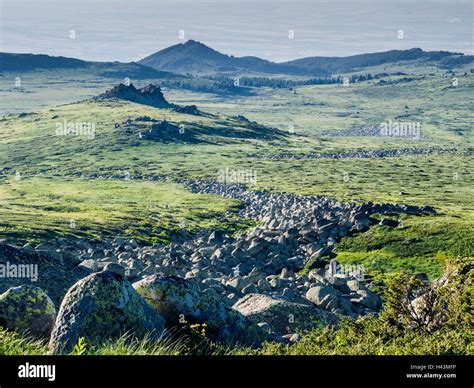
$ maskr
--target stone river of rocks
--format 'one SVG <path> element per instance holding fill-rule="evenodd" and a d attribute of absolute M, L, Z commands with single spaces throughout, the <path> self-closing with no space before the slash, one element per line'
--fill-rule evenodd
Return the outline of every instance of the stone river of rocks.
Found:
<path fill-rule="evenodd" d="M 404 156 L 440 154 L 451 154 L 461 156 L 468 156 L 472 155 L 472 148 L 463 148 L 463 149 L 444 147 L 408 147 L 404 148 L 382 149 L 368 150 L 364 149 L 358 150 L 329 153 L 309 153 L 303 154 L 283 153 L 263 155 L 259 154 L 253 154 L 246 156 L 272 160 L 287 159 L 334 159 L 357 158 L 365 159 L 378 158 L 390 158 Z"/>
<path fill-rule="evenodd" d="M 203 181 L 181 180 L 192 192 L 221 195 L 241 201 L 240 216 L 258 221 L 258 227 L 236 236 L 230 236 L 218 230 L 201 232 L 182 242 L 165 245 L 141 246 L 134 241 L 118 237 L 100 243 L 83 241 L 59 243 L 55 246 L 44 245 L 18 247 L 0 243 L 0 271 L 14 268 L 27 270 L 32 263 L 38 264 L 38 278 L 35 282 L 19 277 L 3 277 L 0 284 L 0 325 L 14 330 L 25 331 L 39 338 L 50 337 L 50 348 L 56 352 L 70 351 L 81 336 L 98 340 L 117 337 L 126 332 L 132 332 L 139 337 L 154 332 L 158 337 L 182 323 L 205 323 L 213 340 L 252 346 L 267 340 L 295 340 L 299 333 L 319 325 L 335 325 L 343 317 L 357 318 L 369 314 L 376 314 L 382 307 L 382 300 L 363 279 L 363 273 L 343 271 L 337 262 L 327 260 L 340 237 L 367 230 L 375 222 L 396 228 L 398 214 L 426 215 L 436 213 L 431 207 L 368 203 L 360 205 L 337 202 L 324 197 L 249 191 L 242 185 Z M 382 220 L 374 218 L 374 214 L 381 214 Z"/>

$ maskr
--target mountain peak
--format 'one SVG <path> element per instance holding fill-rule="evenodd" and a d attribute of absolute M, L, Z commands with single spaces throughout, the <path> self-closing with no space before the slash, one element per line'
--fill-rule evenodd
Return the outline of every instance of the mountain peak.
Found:
<path fill-rule="evenodd" d="M 183 43 L 183 46 L 203 46 L 208 47 L 208 46 L 201 42 L 194 40 L 190 39 Z"/>
<path fill-rule="evenodd" d="M 191 53 L 194 55 L 209 55 L 213 57 L 222 57 L 220 58 L 229 57 L 225 54 L 221 53 L 207 45 L 201 42 L 194 40 L 190 39 L 184 43 L 178 45 L 172 46 L 178 51 L 184 52 L 182 54 L 187 54 Z"/>
<path fill-rule="evenodd" d="M 201 42 L 190 39 L 188 41 L 166 48 L 151 55 L 139 61 L 140 64 L 151 67 L 157 70 L 164 70 L 184 74 L 190 73 L 195 74 L 211 74 L 223 72 L 230 73 L 242 71 L 251 71 L 261 73 L 277 74 L 281 73 L 288 74 L 302 75 L 297 69 L 252 56 L 244 57 L 236 57 L 224 54 Z M 310 75 L 326 75 L 326 72 L 315 71 L 310 71 Z M 306 70 L 302 73 L 306 76 Z"/>

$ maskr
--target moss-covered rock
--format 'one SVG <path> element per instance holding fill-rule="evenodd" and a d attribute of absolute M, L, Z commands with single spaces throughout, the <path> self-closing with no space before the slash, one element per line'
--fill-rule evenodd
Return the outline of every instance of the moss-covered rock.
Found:
<path fill-rule="evenodd" d="M 172 328 L 204 322 L 207 326 L 207 334 L 214 340 L 230 343 L 239 343 L 249 345 L 257 345 L 267 338 L 266 333 L 255 324 L 236 311 L 228 307 L 221 296 L 204 293 L 196 286 L 189 281 L 181 278 L 159 274 L 154 274 L 134 283 L 133 286 L 142 297 L 161 315 L 165 318 L 168 327 Z"/>
<path fill-rule="evenodd" d="M 10 288 L 0 296 L 0 326 L 41 339 L 48 338 L 50 334 L 54 324 L 56 316 L 56 310 L 52 301 L 46 293 L 40 288 L 32 286 L 20 286 Z"/>
<path fill-rule="evenodd" d="M 152 337 L 158 337 L 162 334 L 164 327 L 164 319 L 148 305 L 134 289 L 128 281 L 118 274 L 107 271 L 102 271 L 88 276 L 78 282 L 69 289 L 61 305 L 51 337 L 49 347 L 53 352 L 70 352 L 80 337 L 84 337 L 91 343 L 98 343 L 110 339 L 116 339 L 126 333 L 130 334 L 138 338 L 142 338 L 148 335 Z"/>

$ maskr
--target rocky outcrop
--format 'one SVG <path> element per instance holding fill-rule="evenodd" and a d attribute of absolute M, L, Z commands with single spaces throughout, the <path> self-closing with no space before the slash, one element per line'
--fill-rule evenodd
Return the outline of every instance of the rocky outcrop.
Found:
<path fill-rule="evenodd" d="M 128 85 L 120 84 L 105 92 L 97 97 L 98 100 L 105 100 L 114 98 L 151 106 L 158 108 L 172 108 L 174 104 L 170 104 L 165 98 L 159 86 L 150 84 L 143 88 L 138 89 L 132 84 Z"/>
<path fill-rule="evenodd" d="M 198 109 L 196 105 L 190 105 L 188 106 L 175 106 L 174 110 L 178 113 L 188 114 L 193 115 L 195 115 L 199 116 L 204 114 Z"/>
<path fill-rule="evenodd" d="M 116 339 L 127 333 L 139 338 L 147 336 L 158 337 L 162 334 L 164 327 L 164 319 L 148 305 L 134 289 L 130 283 L 117 274 L 109 271 L 104 271 L 89 275 L 75 284 L 67 293 L 61 305 L 50 340 L 49 347 L 54 352 L 70 352 L 79 339 L 83 337 L 95 343 L 110 339 Z"/>
<path fill-rule="evenodd" d="M 0 295 L 0 326 L 23 334 L 30 335 L 39 339 L 48 339 L 54 324 L 56 316 L 56 310 L 52 301 L 42 289 L 32 286 L 20 286 L 8 289 L 6 292 Z"/>
<path fill-rule="evenodd" d="M 181 106 L 170 103 L 166 100 L 159 86 L 152 84 L 150 84 L 142 88 L 137 88 L 132 84 L 128 85 L 120 84 L 96 97 L 96 100 L 118 99 L 140 104 L 152 106 L 156 108 L 172 109 L 178 113 L 194 115 L 202 115 L 202 113 L 195 105 L 185 106 Z"/>

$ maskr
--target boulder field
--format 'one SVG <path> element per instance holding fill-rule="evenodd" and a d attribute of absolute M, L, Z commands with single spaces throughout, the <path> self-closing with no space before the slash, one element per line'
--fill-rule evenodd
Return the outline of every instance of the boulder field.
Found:
<path fill-rule="evenodd" d="M 3 276 L 0 289 L 0 325 L 12 330 L 28 333 L 39 338 L 49 338 L 50 349 L 58 354 L 70 352 L 81 336 L 96 342 L 114 339 L 128 333 L 141 338 L 166 336 L 187 325 L 206 323 L 208 337 L 218 342 L 256 346 L 266 340 L 281 341 L 297 338 L 297 334 L 319 326 L 336 325 L 343 316 L 354 319 L 369 314 L 376 314 L 382 307 L 382 300 L 363 279 L 363 271 L 348 270 L 330 258 L 335 245 L 341 237 L 365 231 L 376 223 L 391 227 L 397 227 L 399 214 L 423 215 L 436 213 L 432 208 L 387 204 L 347 204 L 320 197 L 246 190 L 242 185 L 208 181 L 180 181 L 195 193 L 223 195 L 241 201 L 240 216 L 258 221 L 258 227 L 239 235 L 230 236 L 221 231 L 203 231 L 183 241 L 166 245 L 140 246 L 134 241 L 118 237 L 101 242 L 59 242 L 54 246 L 46 245 L 17 247 L 0 243 L 0 269 L 37 264 L 37 279 Z M 382 215 L 382 220 L 374 218 L 375 214 Z"/>

